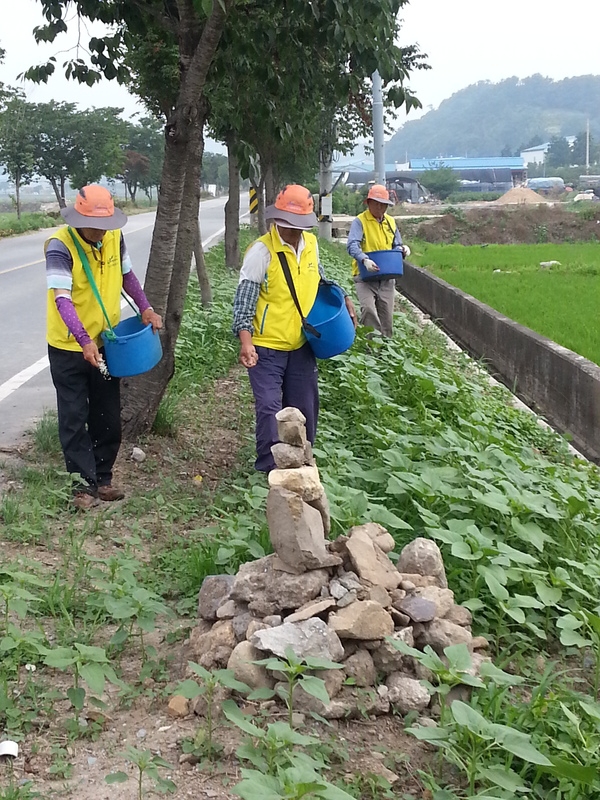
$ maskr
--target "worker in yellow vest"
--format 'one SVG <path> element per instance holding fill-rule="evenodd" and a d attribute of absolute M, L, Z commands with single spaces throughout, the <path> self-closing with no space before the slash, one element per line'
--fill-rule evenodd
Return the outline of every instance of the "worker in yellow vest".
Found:
<path fill-rule="evenodd" d="M 308 189 L 299 185 L 288 185 L 279 193 L 274 204 L 266 209 L 265 218 L 273 223 L 268 233 L 260 237 L 246 252 L 240 273 L 239 283 L 234 302 L 232 331 L 240 340 L 240 362 L 247 368 L 255 400 L 257 458 L 255 464 L 257 470 L 268 472 L 276 466 L 270 449 L 278 440 L 275 414 L 284 407 L 291 406 L 298 408 L 306 418 L 307 437 L 312 444 L 315 438 L 319 405 L 316 359 L 303 331 L 301 318 L 287 281 L 282 261 L 286 264 L 300 307 L 306 316 L 312 307 L 321 281 L 326 280 L 319 259 L 317 237 L 308 231 L 318 224 L 312 196 Z M 346 295 L 346 305 L 355 325 L 356 316 L 352 302 Z"/>
<path fill-rule="evenodd" d="M 375 276 L 379 269 L 373 260 L 369 259 L 366 253 L 381 250 L 400 250 L 405 258 L 410 254 L 410 248 L 402 243 L 402 238 L 395 221 L 386 211 L 394 203 L 390 199 L 389 193 L 383 185 L 375 184 L 369 188 L 366 200 L 367 209 L 356 217 L 351 224 L 347 242 L 347 251 L 353 259 L 353 277 L 361 309 L 360 323 L 372 327 L 386 337 L 392 337 L 395 291 L 395 278 L 391 276 L 378 279 L 374 277 L 367 281 L 361 279 L 358 264 L 361 263 L 367 271 Z"/>
<path fill-rule="evenodd" d="M 74 206 L 60 210 L 67 226 L 58 229 L 45 243 L 47 287 L 47 340 L 51 375 L 57 394 L 59 436 L 67 470 L 74 475 L 74 506 L 84 511 L 103 501 L 114 501 L 124 498 L 124 491 L 112 485 L 112 472 L 121 442 L 120 399 L 119 379 L 107 375 L 100 334 L 106 327 L 104 313 L 85 272 L 88 267 L 112 326 L 119 322 L 122 289 L 133 299 L 141 314 L 142 322 L 156 330 L 162 327 L 161 317 L 153 311 L 133 271 L 121 231 L 128 219 L 115 205 L 109 190 L 99 185 L 88 185 L 79 190 Z"/>

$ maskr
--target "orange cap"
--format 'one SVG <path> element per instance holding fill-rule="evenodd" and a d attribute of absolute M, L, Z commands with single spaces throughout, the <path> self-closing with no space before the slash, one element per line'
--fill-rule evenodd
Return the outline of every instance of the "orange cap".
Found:
<path fill-rule="evenodd" d="M 379 184 L 375 184 L 370 187 L 367 197 L 367 200 L 372 200 L 389 205 L 394 205 L 393 201 L 390 200 L 389 193 L 385 186 Z"/>
<path fill-rule="evenodd" d="M 270 219 L 282 227 L 304 230 L 309 230 L 318 223 L 314 210 L 314 203 L 312 195 L 306 187 L 295 184 L 286 185 L 278 195 L 274 204 L 266 209 L 265 218 Z"/>
<path fill-rule="evenodd" d="M 127 221 L 126 215 L 120 209 L 115 209 L 113 197 L 108 189 L 96 184 L 92 184 L 83 187 L 79 190 L 73 207 L 62 209 L 61 214 L 67 222 L 75 227 L 86 227 L 103 230 L 113 230 L 123 227 Z"/>

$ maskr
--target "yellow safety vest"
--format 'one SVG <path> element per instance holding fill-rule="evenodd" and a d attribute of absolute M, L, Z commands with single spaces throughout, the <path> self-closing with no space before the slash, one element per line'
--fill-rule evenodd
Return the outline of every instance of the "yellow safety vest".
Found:
<path fill-rule="evenodd" d="M 307 316 L 314 303 L 320 280 L 318 265 L 317 238 L 312 234 L 304 231 L 304 247 L 299 260 L 291 248 L 281 244 L 275 225 L 269 232 L 258 239 L 269 249 L 271 259 L 261 286 L 253 324 L 254 330 L 252 341 L 256 345 L 283 351 L 297 350 L 304 345 L 306 340 L 301 324 L 300 316 L 292 297 L 277 253 L 281 251 L 286 256 L 302 313 Z"/>
<path fill-rule="evenodd" d="M 361 250 L 366 253 L 381 250 L 388 250 L 392 248 L 394 238 L 397 228 L 394 218 L 385 213 L 382 222 L 379 222 L 371 213 L 368 209 L 363 212 L 356 217 L 361 220 L 363 232 L 363 237 L 361 241 Z M 352 268 L 352 275 L 355 276 L 359 275 L 358 263 L 353 259 Z"/>
<path fill-rule="evenodd" d="M 103 236 L 101 249 L 93 247 L 80 237 L 75 229 L 71 228 L 87 256 L 94 279 L 112 325 L 116 325 L 120 318 L 120 295 L 123 282 L 120 250 L 121 230 L 107 231 Z M 71 297 L 80 320 L 91 338 L 98 346 L 102 345 L 100 334 L 107 326 L 102 310 L 91 288 L 68 227 L 62 227 L 45 242 L 45 250 L 51 239 L 58 239 L 68 248 L 73 261 Z M 49 289 L 47 296 L 47 342 L 52 346 L 60 349 L 81 352 L 81 348 L 63 321 L 57 309 L 53 289 Z"/>

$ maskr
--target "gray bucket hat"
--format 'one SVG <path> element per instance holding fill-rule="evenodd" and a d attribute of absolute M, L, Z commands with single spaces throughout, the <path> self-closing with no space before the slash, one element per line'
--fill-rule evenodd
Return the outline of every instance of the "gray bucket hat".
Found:
<path fill-rule="evenodd" d="M 77 228 L 89 228 L 106 231 L 119 229 L 125 226 L 128 220 L 127 216 L 119 209 L 114 207 L 114 201 L 108 189 L 96 184 L 91 184 L 80 189 L 73 206 L 61 209 L 61 215 L 70 226 Z"/>
<path fill-rule="evenodd" d="M 274 204 L 265 208 L 265 219 L 273 221 L 278 225 L 296 230 L 309 231 L 319 223 L 314 210 L 314 202 L 311 193 L 307 188 L 297 184 L 289 184 L 278 195 Z"/>

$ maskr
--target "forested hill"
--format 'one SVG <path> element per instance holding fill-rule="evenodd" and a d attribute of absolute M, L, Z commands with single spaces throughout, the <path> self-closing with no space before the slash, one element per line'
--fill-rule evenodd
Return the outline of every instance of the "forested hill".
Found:
<path fill-rule="evenodd" d="M 495 83 L 484 81 L 469 86 L 442 102 L 437 110 L 431 111 L 418 120 L 408 121 L 386 144 L 386 162 L 404 162 L 407 158 L 450 156 L 482 157 L 514 154 L 522 148 L 548 141 L 555 136 L 576 136 L 584 131 L 589 117 L 591 132 L 597 142 L 600 138 L 600 76 L 589 75 L 553 81 L 538 74 L 524 79 L 514 77 Z"/>

